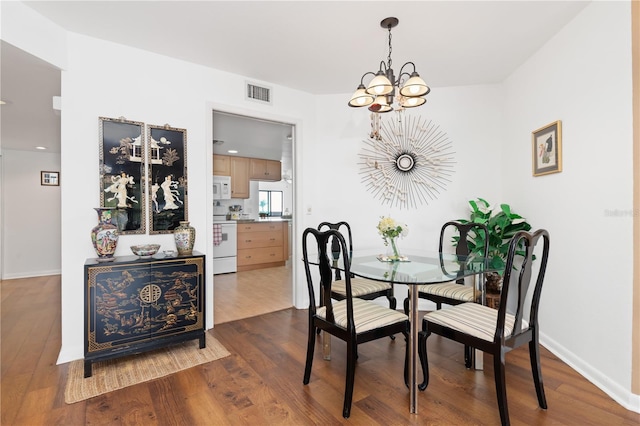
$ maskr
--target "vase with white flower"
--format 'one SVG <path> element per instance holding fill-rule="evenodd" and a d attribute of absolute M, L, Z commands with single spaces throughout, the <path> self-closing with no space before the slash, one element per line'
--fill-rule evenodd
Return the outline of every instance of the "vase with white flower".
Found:
<path fill-rule="evenodd" d="M 387 256 L 385 260 L 392 261 L 397 261 L 406 260 L 405 256 L 400 255 L 397 246 L 397 238 L 404 237 L 408 234 L 408 225 L 400 223 L 390 217 L 386 217 L 382 216 L 377 226 L 377 229 L 384 242 L 385 246 L 391 245 L 392 252 Z"/>

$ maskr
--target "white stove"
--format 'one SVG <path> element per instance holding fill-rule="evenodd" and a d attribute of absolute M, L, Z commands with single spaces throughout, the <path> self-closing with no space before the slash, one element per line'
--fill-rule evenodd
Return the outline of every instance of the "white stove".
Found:
<path fill-rule="evenodd" d="M 227 220 L 225 215 L 213 215 L 214 241 L 213 252 L 213 274 L 234 273 L 237 271 L 237 221 Z"/>

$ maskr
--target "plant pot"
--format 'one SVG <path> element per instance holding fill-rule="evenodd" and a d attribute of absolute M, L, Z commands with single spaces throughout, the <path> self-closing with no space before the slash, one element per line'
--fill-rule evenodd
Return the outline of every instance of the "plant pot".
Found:
<path fill-rule="evenodd" d="M 493 272 L 485 274 L 485 287 L 487 293 L 495 294 L 499 294 L 501 292 L 503 281 L 501 275 L 496 272 Z"/>

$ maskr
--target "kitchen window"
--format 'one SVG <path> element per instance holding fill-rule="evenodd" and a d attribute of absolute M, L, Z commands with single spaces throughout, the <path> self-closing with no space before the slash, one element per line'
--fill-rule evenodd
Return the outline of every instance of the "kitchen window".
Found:
<path fill-rule="evenodd" d="M 265 214 L 272 217 L 275 216 L 282 216 L 283 208 L 283 191 L 259 190 L 259 211 L 260 215 Z"/>

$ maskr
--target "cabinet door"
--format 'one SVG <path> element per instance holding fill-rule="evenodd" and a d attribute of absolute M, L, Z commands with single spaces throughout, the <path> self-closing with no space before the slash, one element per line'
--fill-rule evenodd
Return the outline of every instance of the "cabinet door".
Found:
<path fill-rule="evenodd" d="M 231 176 L 230 160 L 230 156 L 220 155 L 213 155 L 213 175 L 224 176 Z"/>
<path fill-rule="evenodd" d="M 249 173 L 249 159 L 242 157 L 230 157 L 231 171 L 232 198 L 250 198 Z"/>
<path fill-rule="evenodd" d="M 250 179 L 254 180 L 269 181 L 281 181 L 281 161 L 254 158 L 250 158 Z"/>
<path fill-rule="evenodd" d="M 265 176 L 267 168 L 266 164 L 267 160 L 263 159 L 251 158 L 250 161 L 250 178 L 256 180 L 262 180 Z"/>
<path fill-rule="evenodd" d="M 281 161 L 266 160 L 266 176 L 268 180 L 273 181 L 281 181 Z"/>

